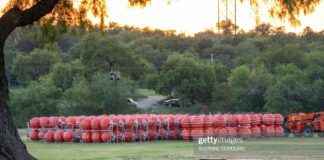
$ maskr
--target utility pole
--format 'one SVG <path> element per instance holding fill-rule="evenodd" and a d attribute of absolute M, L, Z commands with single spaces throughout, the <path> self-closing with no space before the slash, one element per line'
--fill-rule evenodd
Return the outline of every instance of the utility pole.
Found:
<path fill-rule="evenodd" d="M 214 54 L 210 54 L 211 62 L 214 62 Z"/>
<path fill-rule="evenodd" d="M 234 34 L 236 37 L 237 29 L 237 18 L 236 20 L 237 16 L 236 18 L 237 14 L 236 12 L 237 6 L 236 0 L 234 0 L 234 17 L 235 25 L 234 23 L 235 27 L 234 25 L 235 34 Z"/>
<path fill-rule="evenodd" d="M 218 31 L 218 35 L 220 35 L 220 25 L 219 27 L 220 23 L 220 0 L 218 0 L 218 26 L 217 24 Z"/>
<path fill-rule="evenodd" d="M 115 71 L 114 72 L 113 67 L 116 62 L 117 61 L 112 61 L 110 57 L 106 57 L 105 59 L 109 66 L 108 73 L 108 77 L 109 79 L 114 81 L 114 96 L 115 94 L 114 99 L 115 111 L 116 115 L 118 113 L 117 98 L 118 98 L 117 95 L 118 91 L 117 93 L 117 82 L 120 78 L 120 74 L 119 71 Z"/>

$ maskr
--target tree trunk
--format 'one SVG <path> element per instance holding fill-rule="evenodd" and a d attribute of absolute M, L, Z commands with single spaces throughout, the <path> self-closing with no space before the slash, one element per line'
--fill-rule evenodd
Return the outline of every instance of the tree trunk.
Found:
<path fill-rule="evenodd" d="M 5 64 L 4 59 L 4 48 L 5 42 L 10 33 L 16 28 L 32 24 L 37 21 L 42 17 L 47 14 L 51 12 L 59 0 L 41 0 L 29 9 L 23 11 L 17 7 L 11 9 L 0 18 L 0 160 L 6 159 L 13 160 L 31 160 L 35 158 L 29 154 L 24 144 L 20 138 L 16 127 L 13 121 L 12 114 L 9 107 L 9 95 L 8 82 L 6 76 Z"/>

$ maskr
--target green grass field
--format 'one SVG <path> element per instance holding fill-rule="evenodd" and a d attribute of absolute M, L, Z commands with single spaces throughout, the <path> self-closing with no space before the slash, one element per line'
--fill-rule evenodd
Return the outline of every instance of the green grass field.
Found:
<path fill-rule="evenodd" d="M 288 138 L 279 138 L 257 139 L 252 139 L 244 140 L 243 145 L 246 149 L 245 151 L 237 152 L 219 152 L 215 151 L 208 155 L 197 155 L 194 151 L 194 147 L 196 143 L 192 142 L 178 141 L 141 142 L 134 143 L 114 144 L 84 144 L 76 143 L 54 144 L 48 144 L 40 142 L 32 142 L 28 141 L 24 138 L 28 149 L 34 156 L 41 160 L 55 160 L 59 159 L 70 160 L 95 160 L 118 159 L 122 159 L 129 160 L 133 159 L 138 160 L 149 160 L 153 159 L 157 160 L 162 159 L 172 159 L 176 160 L 183 159 L 214 158 L 239 159 L 317 159 L 319 160 L 324 158 L 324 138 L 320 138 L 316 137 L 312 138 L 297 138 L 292 137 Z"/>

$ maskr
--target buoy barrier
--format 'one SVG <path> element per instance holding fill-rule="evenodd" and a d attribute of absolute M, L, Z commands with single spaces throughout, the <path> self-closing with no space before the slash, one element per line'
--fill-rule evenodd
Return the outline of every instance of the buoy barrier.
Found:
<path fill-rule="evenodd" d="M 80 142 L 83 143 L 113 143 L 136 142 L 167 140 L 196 140 L 202 137 L 220 137 L 229 138 L 242 137 L 240 138 L 283 137 L 284 130 L 281 125 L 283 124 L 283 116 L 280 114 L 273 114 L 268 113 L 264 114 L 210 114 L 206 115 L 170 114 L 145 114 L 123 115 L 77 116 L 71 116 L 65 117 L 61 116 L 41 117 L 33 117 L 27 124 L 28 130 L 27 135 L 29 140 L 34 141 L 40 141 L 48 143 Z"/>

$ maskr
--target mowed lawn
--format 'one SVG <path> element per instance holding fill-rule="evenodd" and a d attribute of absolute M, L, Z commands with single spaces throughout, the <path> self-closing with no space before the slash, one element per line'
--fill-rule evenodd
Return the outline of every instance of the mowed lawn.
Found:
<path fill-rule="evenodd" d="M 238 152 L 220 152 L 215 151 L 208 155 L 198 155 L 194 150 L 196 143 L 192 142 L 178 141 L 141 142 L 134 143 L 114 144 L 79 144 L 81 143 L 48 144 L 40 142 L 36 142 L 26 141 L 26 138 L 23 138 L 31 154 L 41 160 L 56 160 L 60 159 L 69 160 L 90 160 L 123 159 L 147 160 L 172 159 L 176 160 L 183 159 L 214 158 L 239 159 L 319 159 L 317 160 L 324 159 L 324 138 L 315 137 L 313 138 L 297 138 L 292 137 L 288 138 L 279 138 L 257 139 L 250 139 L 246 140 L 239 146 L 244 146 L 247 150 Z"/>

